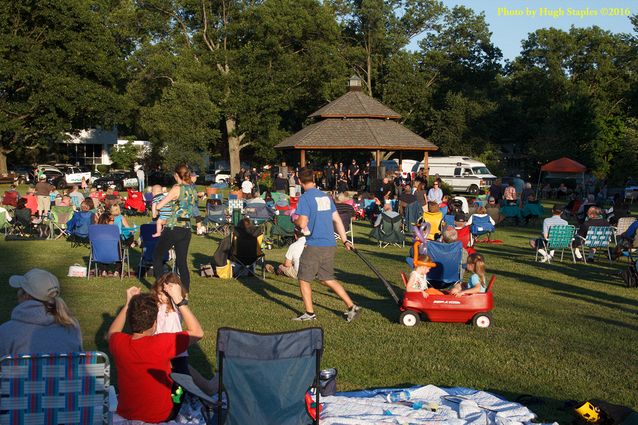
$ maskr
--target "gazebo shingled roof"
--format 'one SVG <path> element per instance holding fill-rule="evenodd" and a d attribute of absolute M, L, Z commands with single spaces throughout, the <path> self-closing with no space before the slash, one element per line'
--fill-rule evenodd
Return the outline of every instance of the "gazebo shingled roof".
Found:
<path fill-rule="evenodd" d="M 350 81 L 350 91 L 308 116 L 317 119 L 316 122 L 307 126 L 295 134 L 285 139 L 275 146 L 276 149 L 300 149 L 302 166 L 305 166 L 305 150 L 337 150 L 356 149 L 376 151 L 376 164 L 380 164 L 382 151 L 423 151 L 426 171 L 427 165 L 428 151 L 438 150 L 437 146 L 408 129 L 397 121 L 402 117 L 396 112 L 361 91 L 359 78 L 352 77 Z"/>
<path fill-rule="evenodd" d="M 348 117 L 396 119 L 400 119 L 401 115 L 387 107 L 380 102 L 373 98 L 364 94 L 360 91 L 350 91 L 326 105 L 310 115 L 309 117 L 331 118 Z"/>
<path fill-rule="evenodd" d="M 302 149 L 356 149 L 379 150 L 435 150 L 438 148 L 427 140 L 420 137 L 396 121 L 364 118 L 360 119 L 325 119 L 307 126 L 295 134 L 287 138 L 276 146 L 281 149 L 289 148 Z"/>

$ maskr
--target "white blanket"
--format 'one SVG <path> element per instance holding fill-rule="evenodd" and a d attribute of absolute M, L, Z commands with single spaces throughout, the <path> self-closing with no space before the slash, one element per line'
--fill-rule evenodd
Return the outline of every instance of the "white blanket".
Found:
<path fill-rule="evenodd" d="M 443 389 L 430 384 L 410 391 L 410 402 L 419 402 L 424 406 L 419 409 L 396 403 L 388 403 L 382 394 L 367 398 L 338 396 L 325 397 L 321 399 L 324 409 L 321 415 L 321 425 L 354 425 L 395 424 L 401 425 L 432 424 L 467 424 L 478 425 L 491 424 L 506 425 L 529 424 L 536 418 L 535 414 L 521 404 L 507 401 L 487 392 L 463 388 L 451 388 Z"/>

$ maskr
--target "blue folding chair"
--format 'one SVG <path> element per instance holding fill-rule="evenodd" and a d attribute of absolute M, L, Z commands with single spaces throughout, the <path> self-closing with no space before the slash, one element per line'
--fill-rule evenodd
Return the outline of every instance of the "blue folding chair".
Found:
<path fill-rule="evenodd" d="M 95 274 L 97 277 L 97 264 L 121 264 L 121 270 L 120 277 L 122 280 L 124 273 L 124 265 L 126 261 L 127 270 L 130 270 L 128 251 L 122 249 L 120 231 L 116 225 L 100 224 L 94 224 L 89 226 L 89 240 L 91 248 L 88 268 L 87 279 L 90 278 L 91 265 L 94 264 L 95 270 Z"/>
<path fill-rule="evenodd" d="M 314 422 L 306 411 L 305 394 L 312 387 L 318 387 L 321 357 L 323 350 L 323 332 L 321 328 L 312 328 L 275 334 L 263 334 L 248 332 L 227 328 L 219 328 L 217 339 L 219 390 L 217 412 L 218 424 L 232 425 L 261 424 L 296 425 L 300 424 L 319 423 L 319 390 L 315 396 L 315 418 Z M 222 392 L 227 394 L 228 410 L 222 419 Z"/>
<path fill-rule="evenodd" d="M 451 243 L 446 243 L 433 241 L 429 241 L 427 245 L 427 252 L 432 262 L 436 263 L 436 267 L 430 269 L 427 275 L 428 282 L 436 289 L 444 289 L 452 286 L 462 280 L 462 255 L 463 247 L 462 242 L 458 241 Z"/>
<path fill-rule="evenodd" d="M 203 221 L 207 231 L 212 231 L 217 233 L 224 237 L 229 233 L 230 229 L 229 222 L 225 212 L 225 207 L 217 200 L 208 200 L 206 204 L 206 216 Z"/>
<path fill-rule="evenodd" d="M 491 223 L 491 219 L 489 215 L 481 216 L 476 215 L 472 215 L 471 219 L 472 221 L 470 228 L 471 233 L 474 240 L 476 242 L 480 236 L 487 234 L 487 240 L 489 241 L 491 237 L 491 233 L 495 231 L 495 226 Z"/>
<path fill-rule="evenodd" d="M 142 250 L 138 266 L 138 277 L 142 278 L 142 269 L 153 265 L 153 254 L 159 238 L 152 236 L 156 231 L 156 223 L 147 223 L 140 226 L 141 251 Z M 167 252 L 163 261 L 165 264 L 169 259 L 169 254 Z"/>
<path fill-rule="evenodd" d="M 451 214 L 445 214 L 443 217 L 443 222 L 446 226 L 450 226 L 454 227 L 455 225 L 455 216 Z"/>

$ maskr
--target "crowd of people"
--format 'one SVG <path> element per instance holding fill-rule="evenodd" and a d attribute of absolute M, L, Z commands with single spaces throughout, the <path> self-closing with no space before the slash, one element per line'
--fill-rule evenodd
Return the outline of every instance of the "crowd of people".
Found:
<path fill-rule="evenodd" d="M 283 193 L 296 202 L 294 208 L 286 210 L 295 226 L 294 241 L 287 248 L 283 263 L 268 270 L 298 280 L 303 310 L 294 321 L 312 321 L 317 319 L 312 296 L 312 284 L 316 280 L 334 292 L 345 305 L 344 318 L 350 323 L 363 312 L 335 277 L 334 261 L 338 240 L 348 251 L 354 248 L 347 236 L 344 216 L 367 218 L 373 227 L 380 226 L 384 218 L 406 217 L 410 209 L 417 212 L 416 226 L 428 222 L 429 233 L 423 239 L 448 243 L 459 241 L 479 221 L 496 225 L 502 221 L 502 206 L 520 206 L 536 201 L 530 185 L 513 181 L 505 189 L 498 183 L 491 188 L 485 202 L 468 205 L 466 198 L 452 198 L 442 190 L 442 181 L 435 176 L 430 187 L 424 175 L 408 179 L 392 174 L 382 180 L 373 194 L 370 190 L 369 163 L 360 167 L 354 159 L 349 167 L 328 162 L 319 181 L 311 168 L 294 169 L 281 164 L 271 190 L 261 190 L 259 175 L 243 170 L 243 175 L 238 175 L 239 188 L 245 200 L 276 206 L 273 193 Z M 127 290 L 124 306 L 110 325 L 107 335 L 110 351 L 117 369 L 119 393 L 118 414 L 126 419 L 155 423 L 174 419 L 180 405 L 171 395 L 174 386 L 170 376 L 171 372 L 190 374 L 202 391 L 211 395 L 217 390 L 215 379 L 202 377 L 188 362 L 188 347 L 204 337 L 204 330 L 189 307 L 190 275 L 187 258 L 194 227 L 204 219 L 199 212 L 200 193 L 196 190 L 195 177 L 187 165 L 176 166 L 174 174 L 175 184 L 172 188 L 150 187 L 148 199 L 156 225 L 155 237 L 159 238 L 153 254 L 153 270 L 155 281 L 148 293 L 133 286 Z M 60 285 L 57 277 L 45 270 L 33 269 L 22 275 L 11 276 L 9 284 L 18 290 L 18 302 L 9 321 L 0 326 L 0 356 L 7 354 L 76 351 L 83 350 L 80 326 L 61 297 Z M 94 223 L 109 224 L 119 227 L 124 244 L 135 244 L 128 221 L 121 211 L 126 201 L 111 188 L 84 190 L 74 186 L 66 195 L 51 197 L 56 189 L 41 180 L 32 195 L 16 196 L 20 205 L 31 203 L 30 219 L 47 217 L 52 199 L 56 203 L 68 196 L 70 206 L 78 206 L 68 226 L 71 230 Z M 462 262 L 468 276 L 448 289 L 448 294 L 459 297 L 487 291 L 486 258 L 464 242 Z M 425 298 L 443 293 L 429 285 L 428 274 L 437 264 L 426 254 L 419 254 L 417 245 L 406 288 L 407 292 L 421 292 Z M 562 218 L 566 208 L 555 204 L 551 216 L 543 221 L 542 236 L 529 242 L 547 261 L 555 254 L 546 247 L 550 227 L 568 223 Z M 599 206 L 583 203 L 584 216 L 577 234 L 584 236 L 590 226 L 610 226 Z M 177 273 L 164 272 L 163 261 L 169 249 L 175 249 Z M 621 237 L 622 243 L 633 243 L 638 225 L 633 225 Z M 574 244 L 576 256 L 581 256 L 580 243 L 578 239 Z M 127 324 L 130 333 L 123 332 Z"/>

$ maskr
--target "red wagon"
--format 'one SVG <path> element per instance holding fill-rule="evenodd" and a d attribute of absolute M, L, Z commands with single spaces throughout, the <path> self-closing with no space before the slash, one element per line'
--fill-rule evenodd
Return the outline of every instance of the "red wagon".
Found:
<path fill-rule="evenodd" d="M 470 323 L 481 328 L 486 328 L 490 326 L 492 321 L 490 312 L 493 308 L 493 295 L 491 290 L 496 278 L 493 274 L 490 280 L 486 292 L 457 297 L 449 294 L 439 295 L 430 295 L 425 299 L 421 292 L 405 292 L 400 308 L 401 312 L 399 322 L 406 326 L 414 326 L 419 323 L 422 315 L 432 322 L 447 322 Z M 405 276 L 402 272 L 402 280 L 407 284 Z"/>
<path fill-rule="evenodd" d="M 492 324 L 491 313 L 493 307 L 493 298 L 492 289 L 496 276 L 492 276 L 485 292 L 457 297 L 449 294 L 437 295 L 430 294 L 426 299 L 421 292 L 406 292 L 400 300 L 393 288 L 374 266 L 353 247 L 353 251 L 360 257 L 385 285 L 388 291 L 399 307 L 401 314 L 398 322 L 410 327 L 417 325 L 420 321 L 422 316 L 432 322 L 470 323 L 481 328 L 487 328 Z M 401 272 L 403 283 L 407 286 L 406 276 Z"/>

